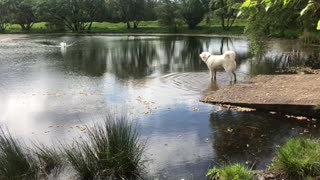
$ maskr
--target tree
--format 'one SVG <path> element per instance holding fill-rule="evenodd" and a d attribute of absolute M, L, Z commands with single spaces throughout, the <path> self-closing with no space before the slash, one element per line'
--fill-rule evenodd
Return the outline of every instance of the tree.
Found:
<path fill-rule="evenodd" d="M 317 24 L 320 24 L 320 2 L 317 0 L 308 0 L 310 1 L 302 0 L 288 0 L 274 1 L 274 2 L 270 0 L 247 0 L 241 5 L 240 10 L 240 12 L 250 17 L 254 16 L 259 13 L 263 11 L 270 15 L 269 10 L 275 9 L 280 6 L 282 7 L 281 11 L 277 13 L 274 19 L 275 20 L 279 19 L 279 15 L 284 12 L 288 11 L 292 14 L 299 15 L 305 20 L 308 20 L 307 23 L 304 23 L 304 27 L 313 26 L 314 29 L 318 28 Z M 287 18 L 285 17 L 280 20 L 284 20 Z M 298 20 L 298 18 L 295 19 Z"/>
<path fill-rule="evenodd" d="M 113 7 L 115 13 L 114 13 L 121 21 L 126 23 L 127 24 L 127 28 L 130 29 L 131 28 L 130 21 L 134 21 L 134 28 L 137 28 L 138 26 L 139 21 L 143 18 L 145 5 L 145 0 L 109 0 L 110 5 Z"/>
<path fill-rule="evenodd" d="M 97 19 L 97 17 L 103 10 L 105 6 L 104 0 L 49 0 L 43 0 L 39 2 L 38 9 L 38 13 L 41 20 L 54 23 L 58 22 L 62 22 L 67 28 L 74 32 L 90 31 L 93 21 Z"/>
<path fill-rule="evenodd" d="M 229 30 L 232 26 L 237 17 L 238 8 L 240 7 L 242 0 L 211 0 L 210 4 L 209 6 L 212 11 L 221 19 L 221 24 L 224 30 Z"/>
<path fill-rule="evenodd" d="M 146 0 L 145 5 L 144 16 L 143 20 L 148 21 L 153 20 L 157 20 L 156 7 L 158 5 L 158 1 L 156 0 Z"/>
<path fill-rule="evenodd" d="M 22 30 L 25 31 L 30 31 L 33 25 L 36 21 L 35 10 L 36 12 L 36 3 L 32 0 L 14 0 L 10 3 L 12 3 L 12 8 L 10 9 L 12 13 L 12 22 L 20 25 Z"/>
<path fill-rule="evenodd" d="M 132 7 L 130 9 L 130 15 L 131 19 L 129 20 L 133 21 L 134 29 L 138 28 L 139 20 L 140 22 L 143 18 L 145 9 L 145 0 L 133 0 L 132 5 Z"/>
<path fill-rule="evenodd" d="M 156 11 L 159 23 L 162 25 L 172 28 L 175 32 L 177 31 L 177 27 L 179 23 L 180 19 L 180 9 L 178 3 L 175 1 L 165 0 L 159 4 L 156 8 Z"/>
<path fill-rule="evenodd" d="M 310 0 L 309 2 L 304 0 L 282 0 L 278 1 L 264 0 L 246 0 L 240 7 L 240 14 L 248 19 L 247 24 L 245 30 L 250 43 L 249 45 L 251 52 L 255 55 L 263 53 L 265 44 L 264 42 L 268 36 L 278 36 L 282 37 L 288 35 L 290 31 L 294 30 L 294 34 L 292 36 L 296 37 L 303 31 L 315 31 L 320 15 L 319 9 L 320 11 L 319 5 L 316 1 Z"/>
<path fill-rule="evenodd" d="M 206 9 L 204 6 L 204 5 L 201 0 L 183 0 L 182 3 L 182 8 L 181 10 L 182 16 L 190 29 L 192 29 L 196 27 L 203 19 L 205 12 L 206 14 Z"/>
<path fill-rule="evenodd" d="M 9 0 L 0 0 L 0 32 L 1 32 L 5 31 L 6 27 L 10 20 L 10 9 L 9 11 L 10 5 Z"/>

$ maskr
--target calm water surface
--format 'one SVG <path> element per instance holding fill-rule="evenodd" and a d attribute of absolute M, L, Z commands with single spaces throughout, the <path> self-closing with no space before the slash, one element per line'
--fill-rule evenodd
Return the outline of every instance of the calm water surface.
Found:
<path fill-rule="evenodd" d="M 236 50 L 238 67 L 236 72 L 240 83 L 246 83 L 246 78 L 260 74 L 276 74 L 290 67 L 319 64 L 319 47 L 305 47 L 294 41 L 284 41 L 274 40 L 270 42 L 266 54 L 258 57 L 249 56 L 248 42 L 242 38 L 185 37 L 171 36 L 21 36 L 0 35 L 0 125 L 8 127 L 19 138 L 36 140 L 50 145 L 58 141 L 68 141 L 83 136 L 81 129 L 85 124 L 101 120 L 106 112 L 111 109 L 126 109 L 132 119 L 138 123 L 143 139 L 147 139 L 146 155 L 148 176 L 163 179 L 204 179 L 208 169 L 215 165 L 236 162 L 244 163 L 256 169 L 262 169 L 271 162 L 275 149 L 289 137 L 303 135 L 319 137 L 319 131 L 316 123 L 303 123 L 277 115 L 266 113 L 243 113 L 222 109 L 216 106 L 200 103 L 199 98 L 229 84 L 227 74 L 222 71 L 218 73 L 217 83 L 211 83 L 206 65 L 200 60 L 199 55 L 203 50 L 219 54 L 227 49 Z M 62 41 L 66 41 L 70 46 L 64 50 L 56 46 Z"/>

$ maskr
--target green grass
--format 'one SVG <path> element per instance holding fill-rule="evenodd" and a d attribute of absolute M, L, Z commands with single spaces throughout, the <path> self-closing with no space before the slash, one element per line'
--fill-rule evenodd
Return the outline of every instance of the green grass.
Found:
<path fill-rule="evenodd" d="M 320 176 L 320 144 L 319 140 L 313 139 L 298 138 L 296 139 L 291 139 L 277 151 L 275 160 L 270 167 L 270 170 L 278 174 L 281 174 L 284 178 L 297 179 L 304 179 L 309 176 L 310 177 L 315 177 Z"/>
<path fill-rule="evenodd" d="M 249 180 L 253 180 L 253 175 L 250 170 L 246 167 L 239 164 L 234 164 L 236 165 L 224 166 L 222 168 L 218 169 L 214 167 L 214 168 L 208 171 L 207 176 L 209 180 Z"/>
<path fill-rule="evenodd" d="M 87 142 L 83 141 L 80 143 L 76 142 L 76 144 L 72 146 L 68 145 L 67 145 L 63 148 L 63 152 L 64 151 L 68 161 L 74 169 L 78 174 L 78 176 L 82 179 L 89 179 L 87 180 L 93 179 L 97 176 L 98 176 L 99 171 L 98 164 L 98 160 L 94 151 Z"/>
<path fill-rule="evenodd" d="M 61 168 L 62 168 L 63 162 L 59 151 L 54 148 L 49 148 L 42 144 L 38 145 L 36 145 L 35 154 L 38 159 L 39 167 L 42 172 L 43 173 L 47 175 L 52 174 L 50 173 L 57 174 L 59 173 Z"/>
<path fill-rule="evenodd" d="M 244 33 L 245 20 L 240 19 L 235 21 L 234 27 L 233 27 L 228 31 L 223 30 L 220 24 L 220 20 L 216 18 L 212 19 L 210 24 L 206 24 L 203 20 L 197 27 L 193 29 L 189 29 L 186 24 L 182 24 L 182 25 L 178 27 L 177 31 L 175 32 L 171 29 L 167 27 L 159 25 L 158 21 L 141 21 L 137 29 L 127 29 L 126 23 L 120 23 L 98 22 L 94 22 L 92 25 L 92 30 L 88 33 L 123 33 L 121 34 L 128 33 L 168 33 L 191 34 L 232 34 L 239 35 Z M 30 32 L 23 32 L 18 24 L 10 24 L 4 33 L 54 33 L 45 25 L 48 24 L 44 22 L 40 22 L 34 24 Z M 72 32 L 67 30 L 63 32 L 71 33 Z"/>
<path fill-rule="evenodd" d="M 13 138 L 10 133 L 0 128 L 0 179 L 37 179 L 38 173 L 38 168 L 36 160 L 31 154 L 29 150 L 25 147 L 24 143 L 18 140 Z"/>
<path fill-rule="evenodd" d="M 109 114 L 103 124 L 97 124 L 93 127 L 88 129 L 88 136 L 86 140 L 77 141 L 75 145 L 71 146 L 65 146 L 63 150 L 72 166 L 78 173 L 81 179 L 93 179 L 97 178 L 104 179 L 135 179 L 140 177 L 141 171 L 143 169 L 142 154 L 143 154 L 145 145 L 140 142 L 138 133 L 136 127 L 129 122 L 126 117 L 116 117 Z"/>

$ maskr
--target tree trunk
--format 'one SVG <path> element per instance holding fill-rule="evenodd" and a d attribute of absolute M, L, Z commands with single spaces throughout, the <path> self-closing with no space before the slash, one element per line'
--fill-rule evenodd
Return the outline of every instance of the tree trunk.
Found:
<path fill-rule="evenodd" d="M 127 21 L 127 29 L 131 29 L 131 26 L 129 21 Z"/>
<path fill-rule="evenodd" d="M 89 30 L 87 31 L 91 31 L 92 26 L 93 22 L 90 22 L 90 23 L 87 29 Z"/>
<path fill-rule="evenodd" d="M 134 25 L 134 29 L 137 29 L 138 27 L 138 23 L 135 19 L 133 23 Z"/>
<path fill-rule="evenodd" d="M 230 23 L 230 17 L 227 18 L 227 23 L 226 30 L 229 30 L 231 26 Z"/>
<path fill-rule="evenodd" d="M 0 32 L 4 32 L 6 28 L 6 23 L 0 23 Z"/>
<path fill-rule="evenodd" d="M 73 23 L 74 25 L 74 32 L 78 32 L 79 30 L 77 22 Z"/>
<path fill-rule="evenodd" d="M 19 24 L 21 27 L 22 31 L 26 31 L 26 28 L 24 24 Z"/>
<path fill-rule="evenodd" d="M 221 18 L 221 24 L 223 29 L 226 30 L 225 23 L 225 19 L 222 15 Z"/>
<path fill-rule="evenodd" d="M 210 19 L 209 14 L 206 18 L 206 24 L 209 25 L 210 25 Z"/>

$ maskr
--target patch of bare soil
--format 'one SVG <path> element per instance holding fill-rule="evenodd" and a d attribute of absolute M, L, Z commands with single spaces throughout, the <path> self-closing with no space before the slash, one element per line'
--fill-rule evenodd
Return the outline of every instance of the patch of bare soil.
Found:
<path fill-rule="evenodd" d="M 283 104 L 306 105 L 315 105 L 320 104 L 320 74 L 306 74 L 304 75 L 260 75 L 250 79 L 248 83 L 242 84 L 236 84 L 217 91 L 210 95 L 201 98 L 201 101 L 205 102 L 214 103 L 236 103 L 259 104 Z"/>

